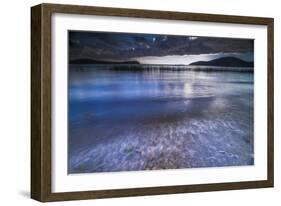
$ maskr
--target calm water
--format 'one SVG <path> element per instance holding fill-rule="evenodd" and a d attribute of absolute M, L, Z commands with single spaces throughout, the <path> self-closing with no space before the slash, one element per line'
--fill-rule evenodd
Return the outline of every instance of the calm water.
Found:
<path fill-rule="evenodd" d="M 71 65 L 69 75 L 69 118 L 68 173 L 75 173 L 125 171 L 155 169 L 193 168 L 202 167 L 250 165 L 254 164 L 253 149 L 253 73 L 227 72 L 179 71 L 160 70 L 140 71 L 125 71 L 97 68 L 93 65 Z"/>

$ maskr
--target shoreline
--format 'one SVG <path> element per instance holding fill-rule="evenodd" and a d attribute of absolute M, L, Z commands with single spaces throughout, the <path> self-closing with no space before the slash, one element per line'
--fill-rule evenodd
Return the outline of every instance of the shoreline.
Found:
<path fill-rule="evenodd" d="M 89 69 L 89 67 L 94 67 L 94 69 L 103 69 L 119 71 L 152 71 L 150 70 L 157 71 L 162 71 L 160 70 L 167 71 L 167 70 L 174 71 L 195 71 L 216 72 L 241 72 L 254 73 L 254 68 L 252 67 L 235 67 L 213 66 L 209 66 L 187 65 L 171 65 L 149 64 L 118 64 L 114 65 L 106 64 L 69 64 L 69 68 L 75 66 L 77 70 L 78 69 Z"/>

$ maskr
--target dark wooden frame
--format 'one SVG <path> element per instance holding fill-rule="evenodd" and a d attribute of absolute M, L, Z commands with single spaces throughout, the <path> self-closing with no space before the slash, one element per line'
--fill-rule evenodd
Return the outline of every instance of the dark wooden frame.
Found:
<path fill-rule="evenodd" d="M 274 181 L 274 124 L 274 120 L 273 63 L 274 21 L 272 18 L 250 17 L 222 15 L 191 13 L 161 11 L 126 9 L 83 6 L 50 4 L 41 4 L 31 8 L 31 197 L 42 202 L 53 201 L 72 200 L 117 197 L 147 195 L 153 195 L 177 193 L 199 192 L 212 191 L 257 188 L 273 187 Z M 125 17 L 152 18 L 158 19 L 181 20 L 208 22 L 237 23 L 242 24 L 263 25 L 267 26 L 268 41 L 268 57 L 267 64 L 268 86 L 268 125 L 267 138 L 268 144 L 267 153 L 268 157 L 267 162 L 267 180 L 209 184 L 174 186 L 169 186 L 142 188 L 109 190 L 89 191 L 74 192 L 52 193 L 51 188 L 51 118 L 51 49 L 51 17 L 53 13 L 62 13 L 86 15 L 118 16 Z"/>

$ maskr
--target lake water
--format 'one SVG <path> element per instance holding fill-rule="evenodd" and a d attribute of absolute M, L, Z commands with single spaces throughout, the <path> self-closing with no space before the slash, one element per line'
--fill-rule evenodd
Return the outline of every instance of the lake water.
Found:
<path fill-rule="evenodd" d="M 189 168 L 254 165 L 253 112 L 253 72 L 210 72 L 181 70 L 177 71 L 161 70 L 157 69 L 132 71 L 128 70 L 114 70 L 93 65 L 70 65 L 69 71 L 68 140 L 68 173 L 79 173 L 102 172 Z"/>

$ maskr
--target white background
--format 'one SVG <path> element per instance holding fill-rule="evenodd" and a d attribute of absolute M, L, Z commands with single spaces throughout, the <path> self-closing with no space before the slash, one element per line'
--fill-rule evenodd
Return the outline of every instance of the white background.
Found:
<path fill-rule="evenodd" d="M 41 1 L 32 0 L 26 1 L 21 1 L 10 0 L 1 2 L 1 23 L 0 42 L 1 62 L 0 87 L 2 96 L 0 101 L 1 133 L 1 147 L 0 192 L 1 196 L 0 201 L 1 205 L 38 205 L 41 204 L 29 198 L 30 170 L 30 120 L 30 6 L 41 3 Z M 263 189 L 228 191 L 158 196 L 125 198 L 119 198 L 103 200 L 95 200 L 48 203 L 47 205 L 120 205 L 124 206 L 129 205 L 144 205 L 148 204 L 161 205 L 214 205 L 218 206 L 223 205 L 233 206 L 242 205 L 280 205 L 281 197 L 281 143 L 280 116 L 281 93 L 278 91 L 281 85 L 281 74 L 279 69 L 281 56 L 280 40 L 281 34 L 281 17 L 279 1 L 273 0 L 210 0 L 118 0 L 99 0 L 85 0 L 83 1 L 65 0 L 44 2 L 80 4 L 102 6 L 122 7 L 179 11 L 214 13 L 240 15 L 266 16 L 275 18 L 275 117 L 275 188 Z"/>

